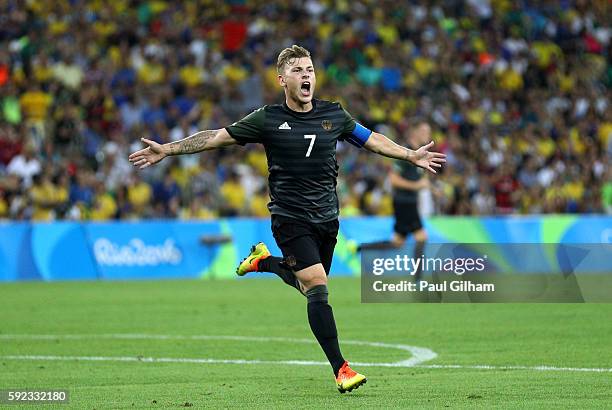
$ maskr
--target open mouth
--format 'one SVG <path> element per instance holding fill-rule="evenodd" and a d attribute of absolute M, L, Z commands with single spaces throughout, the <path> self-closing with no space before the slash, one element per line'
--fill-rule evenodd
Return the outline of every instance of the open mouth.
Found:
<path fill-rule="evenodd" d="M 302 95 L 306 96 L 310 96 L 311 90 L 311 83 L 308 81 L 306 81 L 302 83 L 300 88 Z"/>

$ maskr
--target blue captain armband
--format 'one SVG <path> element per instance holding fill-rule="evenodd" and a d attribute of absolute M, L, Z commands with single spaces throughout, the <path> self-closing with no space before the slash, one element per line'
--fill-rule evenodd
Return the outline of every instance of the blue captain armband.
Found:
<path fill-rule="evenodd" d="M 351 134 L 346 137 L 346 141 L 358 147 L 362 147 L 367 141 L 372 133 L 372 131 L 358 123 L 356 123 L 355 127 L 351 133 Z"/>

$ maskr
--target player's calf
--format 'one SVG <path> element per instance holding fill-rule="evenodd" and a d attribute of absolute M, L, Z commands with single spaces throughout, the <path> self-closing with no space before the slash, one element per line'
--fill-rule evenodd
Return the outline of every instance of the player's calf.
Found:
<path fill-rule="evenodd" d="M 290 266 L 292 263 L 285 258 L 276 257 L 271 255 L 267 247 L 262 241 L 251 248 L 251 253 L 245 258 L 240 263 L 236 270 L 237 275 L 243 276 L 250 272 L 269 272 L 274 273 L 282 279 L 285 283 L 303 293 L 298 281 Z"/>

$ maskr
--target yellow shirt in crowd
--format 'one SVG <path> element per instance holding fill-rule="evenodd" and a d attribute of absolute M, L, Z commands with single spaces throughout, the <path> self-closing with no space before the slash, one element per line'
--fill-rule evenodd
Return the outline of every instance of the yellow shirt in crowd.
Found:
<path fill-rule="evenodd" d="M 149 184 L 143 181 L 128 187 L 128 200 L 133 207 L 137 210 L 141 210 L 147 206 L 151 199 L 152 195 L 152 190 Z"/>
<path fill-rule="evenodd" d="M 185 85 L 189 87 L 193 87 L 202 84 L 204 78 L 204 74 L 203 70 L 198 67 L 190 65 L 188 65 L 181 68 L 179 72 L 179 76 L 181 80 Z"/>
<path fill-rule="evenodd" d="M 107 192 L 103 194 L 96 197 L 94 209 L 92 209 L 90 218 L 93 220 L 107 220 L 112 219 L 115 215 L 117 211 L 117 205 L 115 200 L 112 195 Z"/>
<path fill-rule="evenodd" d="M 0 198 L 0 218 L 4 218 L 8 217 L 8 205 L 7 201 L 3 198 Z"/>
<path fill-rule="evenodd" d="M 28 91 L 20 97 L 20 102 L 22 110 L 27 118 L 34 120 L 45 120 L 47 116 L 49 108 L 53 101 L 53 99 L 51 95 L 42 91 Z"/>
<path fill-rule="evenodd" d="M 254 195 L 250 201 L 250 212 L 253 216 L 260 217 L 269 217 L 270 215 L 267 205 L 269 201 L 269 197 L 266 195 Z"/>
<path fill-rule="evenodd" d="M 221 193 L 226 203 L 232 208 L 237 210 L 241 210 L 244 206 L 246 202 L 246 193 L 242 185 L 238 182 L 228 181 L 223 183 L 221 187 Z"/>
<path fill-rule="evenodd" d="M 54 215 L 53 209 L 60 204 L 65 203 L 68 199 L 68 192 L 66 188 L 53 185 L 52 183 L 33 185 L 30 190 L 30 194 L 33 204 L 33 210 L 32 219 L 38 221 L 48 221 L 53 219 Z"/>
<path fill-rule="evenodd" d="M 165 70 L 164 66 L 158 63 L 144 63 L 138 72 L 138 77 L 145 85 L 159 84 L 163 82 L 165 77 Z"/>

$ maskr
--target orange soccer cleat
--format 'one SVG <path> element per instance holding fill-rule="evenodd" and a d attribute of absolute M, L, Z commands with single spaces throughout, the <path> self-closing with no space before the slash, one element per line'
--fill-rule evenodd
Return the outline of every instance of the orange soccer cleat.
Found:
<path fill-rule="evenodd" d="M 260 260 L 265 259 L 271 255 L 267 247 L 263 242 L 260 242 L 251 248 L 251 253 L 244 259 L 240 263 L 236 270 L 237 276 L 244 276 L 249 272 L 258 271 L 258 265 Z"/>
<path fill-rule="evenodd" d="M 350 392 L 368 381 L 365 376 L 354 371 L 350 368 L 348 362 L 345 361 L 340 369 L 336 378 L 337 387 L 340 393 Z"/>

